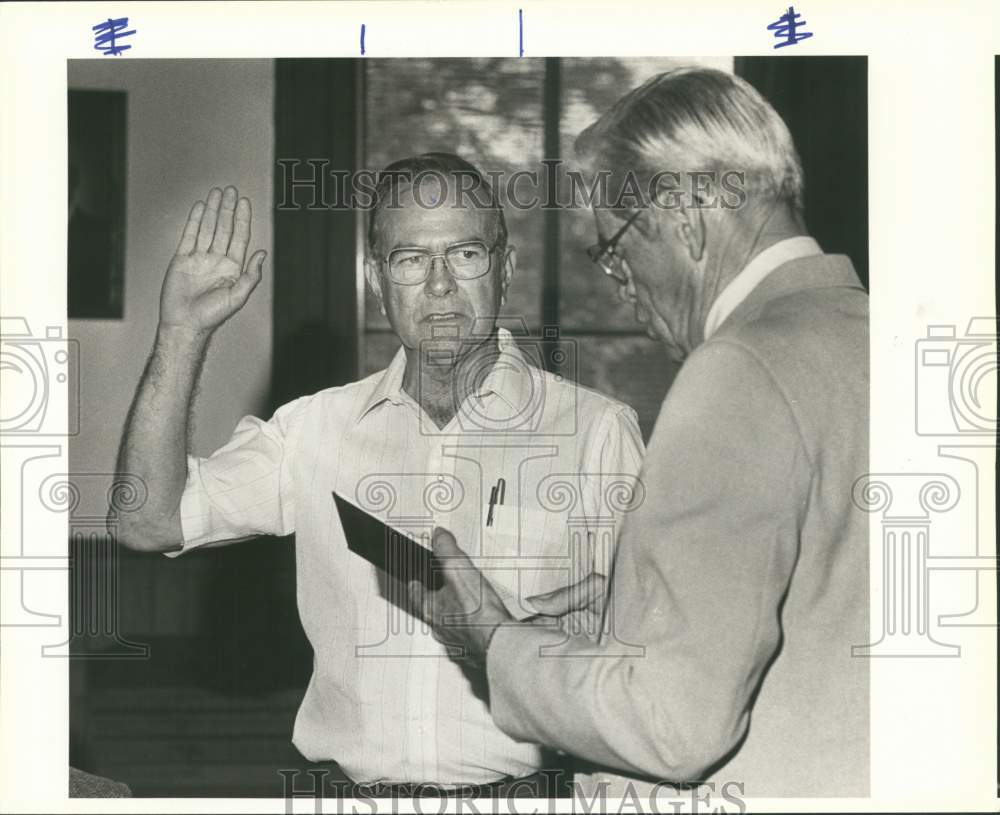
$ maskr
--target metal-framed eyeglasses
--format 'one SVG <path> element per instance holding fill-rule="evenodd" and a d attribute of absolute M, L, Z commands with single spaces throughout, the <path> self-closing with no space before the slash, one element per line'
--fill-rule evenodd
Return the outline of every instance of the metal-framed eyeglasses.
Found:
<path fill-rule="evenodd" d="M 590 260 L 601 268 L 604 273 L 621 285 L 627 285 L 629 281 L 627 276 L 622 267 L 622 258 L 615 251 L 617 245 L 625 233 L 644 210 L 640 209 L 629 217 L 618 231 L 607 241 L 601 240 L 586 250 Z"/>
<path fill-rule="evenodd" d="M 390 280 L 400 285 L 417 285 L 427 281 L 434 258 L 443 258 L 453 277 L 458 280 L 472 280 L 487 274 L 491 270 L 493 250 L 497 245 L 490 247 L 483 241 L 476 240 L 457 243 L 449 246 L 442 252 L 435 252 L 423 247 L 404 247 L 393 249 L 386 258 L 386 264 Z"/>

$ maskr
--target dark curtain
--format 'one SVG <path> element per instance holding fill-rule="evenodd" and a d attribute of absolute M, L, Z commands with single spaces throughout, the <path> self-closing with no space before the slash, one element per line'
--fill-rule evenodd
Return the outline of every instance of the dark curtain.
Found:
<path fill-rule="evenodd" d="M 805 208 L 808 229 L 826 252 L 849 255 L 864 285 L 868 287 L 868 211 L 867 58 L 863 56 L 837 57 L 736 57 L 734 70 L 758 89 L 788 124 L 802 162 L 805 180 Z"/>
<path fill-rule="evenodd" d="M 349 208 L 330 209 L 323 204 L 332 202 L 334 173 L 354 170 L 359 110 L 357 61 L 344 59 L 280 59 L 276 61 L 275 121 L 274 252 L 269 265 L 274 275 L 272 384 L 268 414 L 295 398 L 357 379 L 357 324 L 355 288 L 355 213 Z M 294 541 L 292 536 L 284 539 L 264 538 L 214 551 L 210 648 L 203 656 L 205 679 L 228 694 L 252 694 L 284 688 L 305 688 L 312 666 L 312 651 L 302 629 L 297 610 Z M 322 173 L 324 190 L 304 184 L 289 190 L 288 180 L 319 179 Z"/>
<path fill-rule="evenodd" d="M 307 184 L 289 188 L 289 181 L 316 178 L 325 171 L 324 197 L 329 205 L 336 201 L 334 174 L 354 172 L 357 164 L 359 120 L 363 110 L 361 63 L 352 59 L 280 59 L 276 61 L 276 127 L 274 245 L 275 292 L 273 305 L 274 345 L 272 400 L 275 407 L 299 396 L 358 379 L 358 331 L 355 268 L 356 221 L 353 208 L 342 206 L 331 208 Z"/>

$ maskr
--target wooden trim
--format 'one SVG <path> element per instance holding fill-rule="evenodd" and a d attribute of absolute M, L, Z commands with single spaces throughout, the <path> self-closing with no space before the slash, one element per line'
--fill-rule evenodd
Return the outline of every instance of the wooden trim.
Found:
<path fill-rule="evenodd" d="M 548 208 L 543 211 L 543 225 L 542 302 L 541 313 L 543 326 L 558 326 L 560 321 L 560 239 L 561 211 L 556 208 Z M 556 159 L 560 157 L 561 95 L 562 91 L 561 60 L 556 57 L 545 58 L 543 94 L 544 159 Z"/>

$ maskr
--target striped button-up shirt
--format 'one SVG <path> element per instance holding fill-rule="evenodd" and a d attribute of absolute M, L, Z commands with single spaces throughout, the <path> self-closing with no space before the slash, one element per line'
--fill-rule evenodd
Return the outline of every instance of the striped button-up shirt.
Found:
<path fill-rule="evenodd" d="M 402 348 L 388 368 L 358 382 L 303 397 L 280 408 L 268 423 L 248 416 L 237 427 L 230 441 L 209 458 L 188 457 L 188 481 L 181 504 L 185 552 L 202 545 L 266 534 L 296 534 L 297 592 L 302 624 L 314 650 L 314 671 L 294 725 L 293 743 L 310 761 L 336 760 L 356 782 L 430 782 L 444 785 L 483 783 L 538 771 L 543 761 L 539 746 L 512 740 L 494 724 L 483 691 L 485 681 L 453 662 L 424 625 L 406 610 L 405 587 L 349 550 L 332 495 L 334 490 L 398 529 L 416 535 L 428 535 L 435 525 L 449 528 L 511 606 L 530 614 L 525 598 L 577 581 L 591 571 L 608 572 L 620 518 L 641 465 L 643 447 L 634 412 L 626 406 L 531 365 L 508 333 L 501 329 L 494 365 L 448 425 L 439 429 L 402 387 L 406 358 Z M 501 477 L 505 482 L 504 498 L 487 525 L 491 490 Z"/>

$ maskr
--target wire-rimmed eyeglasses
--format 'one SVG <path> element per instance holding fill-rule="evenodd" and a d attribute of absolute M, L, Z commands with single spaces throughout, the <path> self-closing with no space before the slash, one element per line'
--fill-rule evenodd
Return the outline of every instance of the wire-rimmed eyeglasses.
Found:
<path fill-rule="evenodd" d="M 492 263 L 492 248 L 478 240 L 457 243 L 449 246 L 442 252 L 433 252 L 423 247 L 403 247 L 392 250 L 385 260 L 390 279 L 395 283 L 402 285 L 417 285 L 427 280 L 434 259 L 440 256 L 444 259 L 453 277 L 460 280 L 470 280 L 483 276 L 490 271 Z"/>
<path fill-rule="evenodd" d="M 602 240 L 591 246 L 586 250 L 592 262 L 599 266 L 604 273 L 622 285 L 627 285 L 629 281 L 627 276 L 621 267 L 622 258 L 615 253 L 615 249 L 622 236 L 645 209 L 639 209 L 627 219 L 620 229 L 607 241 Z"/>

